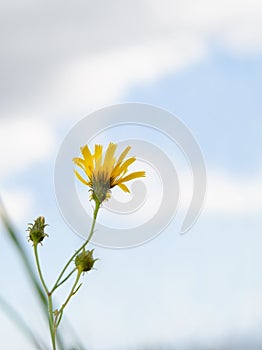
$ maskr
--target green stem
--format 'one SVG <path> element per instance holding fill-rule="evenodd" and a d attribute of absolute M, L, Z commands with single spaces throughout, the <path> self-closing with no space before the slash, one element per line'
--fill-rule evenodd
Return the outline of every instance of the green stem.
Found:
<path fill-rule="evenodd" d="M 80 251 L 84 249 L 85 247 L 89 242 L 93 235 L 97 217 L 98 211 L 100 207 L 100 202 L 98 201 L 95 202 L 95 207 L 94 211 L 92 224 L 89 235 L 87 239 L 81 247 L 73 254 L 64 267 L 61 272 L 51 291 L 52 292 L 62 283 L 59 283 L 64 274 L 66 270 L 70 264 Z"/>
<path fill-rule="evenodd" d="M 0 217 L 2 220 L 9 237 L 17 250 L 18 253 L 25 268 L 33 287 L 37 293 L 39 299 L 42 307 L 44 309 L 45 315 L 49 322 L 49 315 L 47 311 L 48 304 L 45 292 L 42 287 L 41 283 L 36 275 L 31 263 L 29 259 L 26 251 L 23 245 L 20 240 L 20 236 L 14 229 L 10 219 L 7 214 L 0 196 Z M 65 349 L 61 336 L 57 333 L 57 341 L 61 349 Z"/>
<path fill-rule="evenodd" d="M 74 268 L 66 277 L 53 288 L 50 292 L 52 295 L 55 290 L 56 289 L 70 278 L 73 273 L 78 269 Z"/>
<path fill-rule="evenodd" d="M 43 277 L 40 265 L 38 253 L 38 244 L 34 244 L 34 252 L 36 263 L 37 268 L 40 279 L 40 280 L 45 291 L 48 297 L 49 292 Z"/>
<path fill-rule="evenodd" d="M 52 344 L 53 350 L 57 350 L 56 349 L 55 330 L 54 329 L 53 315 L 52 296 L 48 289 L 44 280 L 40 265 L 38 253 L 38 244 L 34 244 L 34 252 L 36 263 L 37 269 L 39 276 L 40 280 L 45 291 L 47 296 L 48 304 L 48 305 L 49 325 L 51 337 Z"/>
<path fill-rule="evenodd" d="M 58 311 L 55 318 L 55 322 L 54 326 L 55 332 L 61 320 L 63 312 L 68 303 L 73 295 L 77 292 L 81 285 L 81 284 L 77 287 L 78 282 L 81 275 L 81 271 L 78 271 L 75 281 L 68 296 L 65 301 L 62 305 L 60 309 Z"/>
<path fill-rule="evenodd" d="M 45 282 L 41 269 L 38 254 L 38 245 L 34 243 L 34 253 L 39 277 L 45 292 L 47 296 L 48 305 L 49 325 L 52 343 L 53 350 L 56 350 L 56 334 L 57 328 L 61 320 L 63 313 L 63 311 L 73 295 L 77 292 L 81 285 L 81 284 L 76 288 L 81 274 L 82 273 L 78 271 L 76 279 L 68 296 L 66 300 L 62 306 L 61 306 L 60 310 L 55 312 L 55 318 L 54 316 L 52 299 L 52 295 L 55 290 L 62 284 L 75 272 L 76 268 L 75 268 L 61 281 L 64 274 L 70 264 L 79 253 L 80 251 L 84 249 L 89 242 L 93 235 L 97 217 L 99 208 L 101 203 L 99 201 L 95 201 L 95 207 L 93 215 L 92 226 L 91 224 L 90 232 L 88 237 L 84 243 L 71 257 L 66 264 L 62 270 L 51 291 L 49 291 Z"/>
<path fill-rule="evenodd" d="M 49 292 L 48 299 L 48 305 L 49 319 L 49 323 L 51 338 L 52 342 L 53 350 L 56 350 L 56 333 L 54 325 L 53 312 L 53 308 L 52 297 L 50 293 Z"/>

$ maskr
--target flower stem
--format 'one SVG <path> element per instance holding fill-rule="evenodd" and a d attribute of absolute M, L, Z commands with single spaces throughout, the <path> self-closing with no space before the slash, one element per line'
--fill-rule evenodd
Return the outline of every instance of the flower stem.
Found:
<path fill-rule="evenodd" d="M 78 269 L 74 268 L 62 281 L 57 284 L 55 289 L 57 288 L 69 279 L 73 273 Z M 51 290 L 52 294 L 54 291 L 55 290 Z"/>
<path fill-rule="evenodd" d="M 55 332 L 61 320 L 62 316 L 64 310 L 71 298 L 79 289 L 81 285 L 81 284 L 77 287 L 78 282 L 81 275 L 81 271 L 78 271 L 75 281 L 68 296 L 65 301 L 62 305 L 60 309 L 56 312 L 56 314 L 54 322 L 54 326 Z"/>
<path fill-rule="evenodd" d="M 48 304 L 49 320 L 49 324 L 51 337 L 53 350 L 56 350 L 56 331 L 54 326 L 53 309 L 52 296 L 49 292 L 48 299 Z"/>
<path fill-rule="evenodd" d="M 34 254 L 36 262 L 37 269 L 39 276 L 41 282 L 47 296 L 48 304 L 48 311 L 49 325 L 51 338 L 53 350 L 57 350 L 56 349 L 55 330 L 54 329 L 53 315 L 52 296 L 52 295 L 49 291 L 44 280 L 40 265 L 38 253 L 38 244 L 34 244 Z"/>
<path fill-rule="evenodd" d="M 93 235 L 97 217 L 101 202 L 95 200 L 95 206 L 92 223 L 88 237 L 82 246 L 73 254 L 64 267 L 61 272 L 52 289 L 49 291 L 46 284 L 41 270 L 39 258 L 38 253 L 38 243 L 34 244 L 34 253 L 37 269 L 41 283 L 45 292 L 47 297 L 49 325 L 52 344 L 52 350 L 56 350 L 56 332 L 59 324 L 62 318 L 64 308 L 65 308 L 73 295 L 77 292 L 81 285 L 77 286 L 81 273 L 80 269 L 78 272 L 74 283 L 68 296 L 63 304 L 59 310 L 53 310 L 53 306 L 52 295 L 55 290 L 71 277 L 71 275 L 76 271 L 76 267 L 63 279 L 62 279 L 66 271 L 70 264 L 79 253 L 89 242 Z"/>
<path fill-rule="evenodd" d="M 64 267 L 61 272 L 51 291 L 51 293 L 60 285 L 62 284 L 60 283 L 59 283 L 63 276 L 66 270 L 70 264 L 80 251 L 84 249 L 85 247 L 89 242 L 93 235 L 97 217 L 98 211 L 100 207 L 100 203 L 101 202 L 97 201 L 95 203 L 95 209 L 94 209 L 92 225 L 91 224 L 90 232 L 88 237 L 82 246 L 73 254 Z"/>
<path fill-rule="evenodd" d="M 38 244 L 34 244 L 34 252 L 36 263 L 37 268 L 40 280 L 45 291 L 48 296 L 49 292 L 43 277 L 40 265 L 38 254 Z"/>

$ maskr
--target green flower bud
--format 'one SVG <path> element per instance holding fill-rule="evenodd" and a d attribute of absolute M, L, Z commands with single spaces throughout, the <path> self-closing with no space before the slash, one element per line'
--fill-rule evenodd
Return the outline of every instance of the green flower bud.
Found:
<path fill-rule="evenodd" d="M 93 267 L 94 264 L 96 260 L 99 260 L 93 258 L 93 253 L 94 249 L 90 250 L 92 251 L 87 250 L 83 250 L 80 254 L 76 256 L 75 261 L 75 265 L 78 270 L 78 271 L 83 272 L 90 271 Z"/>
<path fill-rule="evenodd" d="M 29 232 L 28 240 L 30 240 L 32 241 L 34 245 L 36 245 L 42 242 L 45 237 L 48 236 L 44 231 L 45 227 L 49 225 L 45 224 L 45 218 L 42 216 L 41 216 L 34 220 L 34 224 L 30 223 L 29 222 L 27 231 Z"/>

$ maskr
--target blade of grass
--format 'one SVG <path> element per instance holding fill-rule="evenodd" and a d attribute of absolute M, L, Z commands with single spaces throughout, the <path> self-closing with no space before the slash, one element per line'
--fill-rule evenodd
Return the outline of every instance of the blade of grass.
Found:
<path fill-rule="evenodd" d="M 70 323 L 68 319 L 64 317 L 63 321 L 64 325 L 68 328 L 71 335 L 72 339 L 74 339 L 74 344 L 72 349 L 71 346 L 69 350 L 87 350 L 87 349 L 82 343 L 79 339 L 79 338 L 76 331 L 72 325 Z"/>
<path fill-rule="evenodd" d="M 24 265 L 25 269 L 28 274 L 33 286 L 37 293 L 41 302 L 45 309 L 46 309 L 47 304 L 46 300 L 45 295 L 39 282 L 32 267 L 32 263 L 29 260 L 26 251 L 24 247 L 21 243 L 11 224 L 11 222 L 7 215 L 0 198 L 0 215 L 5 228 L 13 244 L 17 250 L 22 261 Z"/>
<path fill-rule="evenodd" d="M 38 336 L 36 337 L 33 333 L 30 328 L 22 318 L 17 312 L 4 298 L 0 296 L 0 306 L 1 308 L 5 313 L 16 325 L 20 330 L 34 345 L 36 349 L 41 350 L 48 350 L 48 348 L 42 341 L 42 346 L 38 340 Z"/>
<path fill-rule="evenodd" d="M 9 218 L 5 209 L 2 201 L 0 196 L 0 218 L 1 218 L 9 238 L 10 238 L 19 255 L 33 287 L 35 290 L 41 305 L 48 320 L 47 301 L 44 292 L 40 283 L 37 277 L 33 268 L 32 267 L 33 265 L 29 259 L 27 253 L 18 236 Z M 59 348 L 64 350 L 65 348 L 61 337 L 58 332 L 57 337 L 57 341 Z"/>

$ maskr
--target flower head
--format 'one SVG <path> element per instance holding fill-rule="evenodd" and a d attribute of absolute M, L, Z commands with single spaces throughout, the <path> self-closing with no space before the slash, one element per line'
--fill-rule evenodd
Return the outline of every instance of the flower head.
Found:
<path fill-rule="evenodd" d="M 77 269 L 81 272 L 85 272 L 90 271 L 93 267 L 94 263 L 99 259 L 94 259 L 93 257 L 93 253 L 94 249 L 91 250 L 91 251 L 83 249 L 83 251 L 75 257 L 75 265 Z"/>
<path fill-rule="evenodd" d="M 117 145 L 111 142 L 108 146 L 104 156 L 103 155 L 103 145 L 95 145 L 95 149 L 92 155 L 87 145 L 81 148 L 81 151 L 83 158 L 73 158 L 74 163 L 82 169 L 87 178 L 85 180 L 75 169 L 75 174 L 81 182 L 90 187 L 91 193 L 91 198 L 101 203 L 110 197 L 111 188 L 118 186 L 125 192 L 130 192 L 128 188 L 124 183 L 136 178 L 145 176 L 145 171 L 138 171 L 128 174 L 128 167 L 135 162 L 136 158 L 132 157 L 125 160 L 127 154 L 131 148 L 130 146 L 126 147 L 117 160 L 115 157 L 115 153 Z"/>
<path fill-rule="evenodd" d="M 32 241 L 34 245 L 36 245 L 42 242 L 44 238 L 48 236 L 44 231 L 46 226 L 48 226 L 49 225 L 45 224 L 45 219 L 42 215 L 35 220 L 34 219 L 34 223 L 30 223 L 28 224 L 28 228 L 27 230 L 29 233 L 28 239 Z"/>

